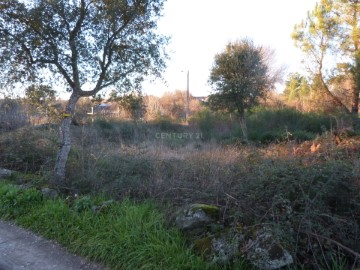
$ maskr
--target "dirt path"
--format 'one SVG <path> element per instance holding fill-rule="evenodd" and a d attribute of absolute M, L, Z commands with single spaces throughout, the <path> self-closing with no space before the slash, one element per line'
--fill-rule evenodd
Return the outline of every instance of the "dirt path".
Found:
<path fill-rule="evenodd" d="M 79 270 L 86 269 L 91 270 L 106 269 L 99 265 L 89 262 L 82 258 L 68 253 L 65 249 L 54 242 L 50 241 L 38 236 L 31 232 L 21 228 L 9 222 L 0 221 L 0 270 L 60 270 Z"/>

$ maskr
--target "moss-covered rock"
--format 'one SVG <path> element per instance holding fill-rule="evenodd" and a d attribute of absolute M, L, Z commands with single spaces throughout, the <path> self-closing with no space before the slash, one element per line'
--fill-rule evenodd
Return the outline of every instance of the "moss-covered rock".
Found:
<path fill-rule="evenodd" d="M 202 255 L 209 261 L 214 264 L 221 265 L 226 265 L 232 262 L 240 253 L 240 249 L 244 241 L 244 236 L 236 231 L 232 230 L 227 230 L 220 233 L 214 235 L 195 240 L 194 245 L 195 250 L 197 254 Z"/>
<path fill-rule="evenodd" d="M 293 263 L 293 259 L 290 253 L 284 248 L 281 245 L 276 239 L 270 229 L 266 228 L 261 228 L 256 234 L 253 240 L 249 240 L 247 247 L 247 257 L 250 262 L 261 269 L 268 270 L 278 269 L 282 267 L 287 266 Z"/>
<path fill-rule="evenodd" d="M 179 210 L 176 214 L 175 223 L 178 228 L 182 230 L 191 230 L 208 226 L 209 225 L 217 220 L 219 216 L 220 210 L 218 207 L 210 205 L 202 204 L 191 204 L 184 207 Z"/>
<path fill-rule="evenodd" d="M 204 204 L 192 204 L 191 207 L 192 210 L 195 211 L 199 210 L 200 209 L 206 213 L 209 216 L 215 220 L 218 220 L 220 212 L 220 208 L 216 206 L 212 205 Z"/>

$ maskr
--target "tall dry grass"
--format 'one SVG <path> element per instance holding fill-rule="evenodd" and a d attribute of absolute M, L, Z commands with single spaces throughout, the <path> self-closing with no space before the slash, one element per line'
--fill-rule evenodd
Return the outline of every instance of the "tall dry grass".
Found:
<path fill-rule="evenodd" d="M 332 254 L 343 255 L 349 262 L 357 264 L 354 254 L 360 253 L 360 198 L 359 194 L 360 176 L 360 137 L 345 137 L 338 145 L 329 131 L 312 141 L 299 144 L 293 141 L 263 145 L 222 144 L 213 139 L 205 140 L 175 135 L 198 131 L 192 127 L 185 128 L 180 126 L 173 127 L 166 124 L 112 123 L 99 121 L 86 126 L 73 127 L 73 147 L 70 154 L 67 169 L 68 188 L 75 193 L 106 193 L 116 198 L 132 197 L 139 200 L 149 198 L 164 205 L 180 205 L 190 202 L 212 203 L 223 207 L 222 220 L 228 225 L 254 228 L 265 223 L 277 230 L 281 239 L 296 257 L 298 263 L 309 266 L 320 265 L 322 260 L 329 261 Z M 56 130 L 50 128 L 45 130 L 31 129 L 21 129 L 12 133 L 2 134 L 0 141 L 0 166 L 18 164 L 12 168 L 29 171 L 25 168 L 34 168 L 33 172 L 50 170 L 57 149 Z M 162 133 L 174 135 L 161 137 Z"/>

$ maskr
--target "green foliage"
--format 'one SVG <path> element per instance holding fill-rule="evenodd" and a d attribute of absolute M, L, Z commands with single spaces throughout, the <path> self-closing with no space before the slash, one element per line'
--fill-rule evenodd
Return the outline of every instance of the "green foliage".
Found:
<path fill-rule="evenodd" d="M 231 113 L 236 113 L 239 117 L 241 128 L 245 142 L 248 142 L 248 135 L 245 114 L 246 111 L 258 104 L 259 100 L 267 95 L 268 91 L 272 89 L 278 78 L 270 71 L 269 60 L 269 52 L 263 47 L 255 46 L 252 41 L 245 39 L 237 42 L 227 44 L 226 49 L 221 53 L 217 54 L 211 71 L 209 80 L 216 93 L 209 96 L 208 101 L 209 105 L 212 110 L 219 110 Z"/>
<path fill-rule="evenodd" d="M 114 126 L 108 121 L 104 119 L 96 119 L 94 123 L 94 126 L 100 130 L 113 130 L 114 128 Z"/>
<path fill-rule="evenodd" d="M 159 128 L 160 131 L 167 132 L 177 132 L 181 131 L 181 125 L 178 124 L 171 120 L 170 118 L 166 117 L 160 117 L 154 121 L 155 126 Z"/>
<path fill-rule="evenodd" d="M 151 186 L 153 162 L 142 158 L 130 157 L 122 157 L 110 156 L 103 159 L 96 165 L 96 179 L 94 179 L 94 184 L 100 188 L 115 196 L 125 196 L 148 197 L 151 192 Z"/>
<path fill-rule="evenodd" d="M 25 89 L 25 92 L 26 102 L 36 110 L 43 111 L 41 110 L 49 109 L 49 102 L 53 102 L 55 99 L 55 95 L 56 91 L 51 88 L 50 86 L 44 85 L 31 85 Z"/>
<path fill-rule="evenodd" d="M 209 104 L 211 108 L 218 110 L 225 110 L 229 112 L 236 112 L 242 115 L 246 109 L 249 109 L 258 103 L 259 98 L 264 97 L 271 88 L 275 82 L 275 78 L 270 75 L 270 67 L 265 63 L 264 58 L 266 53 L 264 48 L 255 46 L 252 41 L 246 39 L 236 42 L 227 44 L 225 50 L 215 56 L 215 61 L 210 76 L 209 80 L 217 94 L 209 95 Z"/>
<path fill-rule="evenodd" d="M 117 92 L 112 92 L 110 95 L 110 101 L 116 101 L 119 105 L 121 107 L 128 113 L 133 120 L 138 120 L 142 118 L 145 114 L 146 112 L 146 108 L 143 97 L 142 95 L 135 92 L 121 96 L 117 96 Z"/>
<path fill-rule="evenodd" d="M 341 107 L 344 112 L 358 114 L 360 83 L 359 77 L 360 71 L 360 57 L 358 50 L 360 39 L 358 19 L 360 16 L 360 12 L 357 1 L 329 0 L 321 0 L 316 4 L 314 9 L 309 13 L 306 19 L 299 24 L 295 25 L 292 36 L 297 47 L 301 49 L 306 55 L 306 60 L 310 63 L 313 68 L 311 75 L 318 79 L 320 83 L 318 89 L 332 99 L 337 106 Z M 349 87 L 351 93 L 344 93 L 345 95 L 351 95 L 350 111 L 345 105 L 345 100 L 337 97 L 330 89 L 327 82 L 334 80 L 338 75 L 351 74 L 353 85 Z M 347 55 L 345 62 L 337 62 L 333 59 L 340 59 L 344 61 L 344 55 Z M 318 95 L 317 99 L 321 100 L 325 97 Z M 334 72 L 327 72 L 332 69 Z"/>
<path fill-rule="evenodd" d="M 212 138 L 213 137 L 213 133 L 215 126 L 215 118 L 210 111 L 206 110 L 205 110 L 198 112 L 194 115 L 192 117 L 190 122 L 197 124 L 202 134 L 204 140 L 208 140 Z"/>
<path fill-rule="evenodd" d="M 114 140 L 114 137 L 117 137 L 118 134 L 117 133 L 114 125 L 110 122 L 104 119 L 99 118 L 94 121 L 93 126 L 99 135 L 104 138 Z"/>
<path fill-rule="evenodd" d="M 196 147 L 183 141 L 174 141 L 174 146 L 166 143 L 158 144 L 154 137 L 149 136 L 147 141 L 139 140 L 125 145 L 94 135 L 98 132 L 95 126 L 74 127 L 74 140 L 76 146 L 71 153 L 67 174 L 72 184 L 69 188 L 83 195 L 70 206 L 55 207 L 45 211 L 51 212 L 50 220 L 59 220 L 54 230 L 46 229 L 49 235 L 55 234 L 66 243 L 77 242 L 77 238 L 84 239 L 84 232 L 92 231 L 90 227 L 83 228 L 78 224 L 70 225 L 73 236 L 61 235 L 60 228 L 69 228 L 68 224 L 74 224 L 78 215 L 91 215 L 92 211 L 87 211 L 102 202 L 83 193 L 93 193 L 106 192 L 117 198 L 131 197 L 137 199 L 152 198 L 165 205 L 165 211 L 174 211 L 173 207 L 186 202 L 213 203 L 227 208 L 222 217 L 228 224 L 258 228 L 256 224 L 266 223 L 276 229 L 286 248 L 296 255 L 296 263 L 308 268 L 315 267 L 327 270 L 326 263 L 330 264 L 333 255 L 344 251 L 339 246 L 314 235 L 318 235 L 332 239 L 357 252 L 360 232 L 358 214 L 359 210 L 358 181 L 359 174 L 360 142 L 358 137 L 342 137 L 342 142 L 336 146 L 331 132 L 331 121 L 329 116 L 311 113 L 301 113 L 294 110 L 272 110 L 257 108 L 248 116 L 254 140 L 271 144 L 258 147 L 256 143 L 248 146 L 239 143 L 239 126 L 228 115 L 211 113 L 205 117 L 199 117 L 199 121 L 210 121 L 214 124 L 211 129 L 212 136 L 220 141 L 218 146 L 213 139 L 209 142 L 199 142 Z M 103 236 L 89 240 L 88 247 L 95 253 L 96 241 Z M 197 123 L 195 118 L 194 122 L 180 128 L 186 131 L 194 129 Z M 155 125 L 147 125 L 147 132 L 160 132 L 159 127 Z M 99 212 L 97 216 L 102 217 L 109 212 L 115 216 L 112 203 L 105 213 Z M 112 123 L 112 133 L 117 134 L 120 123 Z M 321 146 L 318 151 L 311 153 L 310 148 L 312 143 Z M 293 140 L 302 141 L 317 136 L 315 141 L 298 144 Z M 49 131 L 43 131 L 32 134 L 44 138 Z M 348 264 L 352 263 L 352 254 L 345 254 Z M 35 216 L 26 220 L 29 224 L 39 217 Z M 123 219 L 125 214 L 121 212 L 118 217 Z M 336 260 L 339 265 L 343 265 L 343 260 Z M 270 143 L 281 140 L 279 144 Z M 234 144 L 225 144 L 230 141 Z M 228 137 L 222 137 L 226 133 Z M 299 152 L 294 150 L 300 148 Z"/>
<path fill-rule="evenodd" d="M 86 211 L 87 210 L 91 210 L 91 209 L 93 205 L 92 199 L 88 196 L 84 196 L 75 200 L 74 205 L 73 203 L 73 208 L 78 212 Z"/>
<path fill-rule="evenodd" d="M 294 109 L 270 110 L 264 109 L 250 115 L 248 120 L 248 124 L 251 131 L 249 134 L 250 139 L 255 140 L 253 141 L 267 142 L 291 140 L 303 141 L 313 139 L 316 135 L 321 134 L 326 130 L 330 130 L 332 122 L 331 117 L 324 115 L 313 113 L 302 113 Z"/>
<path fill-rule="evenodd" d="M 2 184 L 0 187 L 0 216 L 7 218 L 14 218 L 21 215 L 25 214 L 34 207 L 36 207 L 41 204 L 43 199 L 42 194 L 38 191 L 34 189 L 20 190 L 11 185 Z"/>
<path fill-rule="evenodd" d="M 157 31 L 157 23 L 163 8 L 165 0 L 135 1 L 101 1 L 83 0 L 79 2 L 70 0 L 58 1 L 46 1 L 30 0 L 25 3 L 20 0 L 0 0 L 0 82 L 10 86 L 20 82 L 49 82 L 54 81 L 66 84 L 66 88 L 71 94 L 62 119 L 62 133 L 59 154 L 60 158 L 56 159 L 54 171 L 54 181 L 58 186 L 63 186 L 65 182 L 65 168 L 68 157 L 70 144 L 70 127 L 75 111 L 76 104 L 80 98 L 94 96 L 104 89 L 109 89 L 111 85 L 123 91 L 130 89 L 140 89 L 145 76 L 159 77 L 165 66 L 167 55 L 164 49 L 169 39 Z"/>
<path fill-rule="evenodd" d="M 186 246 L 185 241 L 177 230 L 166 228 L 164 218 L 156 209 L 152 203 L 148 202 L 136 204 L 128 200 L 110 205 L 108 211 L 97 214 L 90 211 L 74 211 L 62 200 L 47 200 L 42 203 L 37 200 L 29 199 L 34 191 L 23 191 L 21 206 L 26 202 L 32 202 L 35 207 L 27 207 L 27 211 L 15 212 L 10 207 L 6 208 L 2 205 L 0 215 L 15 218 L 16 222 L 66 246 L 68 250 L 100 262 L 112 269 L 205 269 L 209 268 L 200 258 L 195 256 Z M 6 202 L 15 197 L 11 194 L 19 192 L 14 188 L 0 183 L 0 202 Z M 91 197 L 84 197 L 77 200 L 81 206 L 79 210 L 86 210 Z M 13 208 L 17 208 L 20 204 L 12 204 Z M 99 202 L 104 200 L 100 198 L 95 199 Z"/>
<path fill-rule="evenodd" d="M 265 143 L 288 141 L 295 140 L 299 142 L 313 139 L 324 132 L 330 130 L 334 121 L 330 116 L 314 113 L 303 113 L 293 109 L 284 109 L 278 110 L 259 107 L 255 107 L 252 112 L 248 115 L 247 120 L 250 131 L 249 134 L 249 140 L 256 142 Z M 232 143 L 237 142 L 243 138 L 241 128 L 238 123 L 233 120 L 226 114 L 215 114 L 205 110 L 194 115 L 191 121 L 191 124 L 198 126 L 205 140 L 214 138 L 223 143 Z"/>
<path fill-rule="evenodd" d="M 289 74 L 287 81 L 286 79 L 285 88 L 283 94 L 286 98 L 290 101 L 300 100 L 309 95 L 310 91 L 310 87 L 308 82 L 306 78 L 297 73 L 292 73 L 294 74 Z"/>
<path fill-rule="evenodd" d="M 160 0 L 148 1 L 145 6 L 142 1 L 130 2 L 126 4 L 122 1 L 96 2 L 85 0 L 79 4 L 69 0 L 53 3 L 46 1 L 29 1 L 25 4 L 18 0 L 11 1 L 3 0 L 0 3 L 1 12 L 0 19 L 2 23 L 0 29 L 2 36 L 0 40 L 1 48 L 0 56 L 2 72 L 2 78 L 11 84 L 23 80 L 34 81 L 63 79 L 67 84 L 68 90 L 75 92 L 80 96 L 95 96 L 101 89 L 118 83 L 120 89 L 138 88 L 145 75 L 158 75 L 165 65 L 164 61 L 166 56 L 162 49 L 167 42 L 165 37 L 156 32 L 157 20 L 161 13 L 164 1 Z M 87 82 L 95 84 L 92 91 L 83 90 L 80 86 Z M 76 57 L 76 61 L 68 61 L 72 57 Z M 68 24 L 69 28 L 63 27 Z M 63 56 L 67 54 L 70 58 Z"/>

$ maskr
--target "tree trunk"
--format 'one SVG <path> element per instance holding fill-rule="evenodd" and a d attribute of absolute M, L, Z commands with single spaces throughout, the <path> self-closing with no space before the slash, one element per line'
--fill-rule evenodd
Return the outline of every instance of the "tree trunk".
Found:
<path fill-rule="evenodd" d="M 330 90 L 328 86 L 324 80 L 323 75 L 320 68 L 320 70 L 318 76 L 323 87 L 323 89 L 328 96 L 332 98 L 332 99 L 335 103 L 341 110 L 343 112 L 348 115 L 352 114 L 351 113 L 350 111 L 338 97 L 333 94 Z"/>
<path fill-rule="evenodd" d="M 355 83 L 352 95 L 351 114 L 352 112 L 353 117 L 357 118 L 359 110 L 359 105 L 360 85 L 360 53 L 357 53 L 356 57 L 355 58 L 355 62 L 354 79 Z"/>
<path fill-rule="evenodd" d="M 240 126 L 243 134 L 243 138 L 244 140 L 247 144 L 249 143 L 248 136 L 248 132 L 247 127 L 245 114 L 243 112 L 241 115 L 240 113 L 239 120 Z"/>
<path fill-rule="evenodd" d="M 351 106 L 351 112 L 354 117 L 357 117 L 358 115 L 359 109 L 358 111 L 359 103 L 359 98 L 360 90 L 359 86 L 355 86 L 355 89 L 354 87 L 353 92 Z"/>
<path fill-rule="evenodd" d="M 64 113 L 60 128 L 60 148 L 57 155 L 54 172 L 54 185 L 60 189 L 64 189 L 66 185 L 65 180 L 65 169 L 68 157 L 71 147 L 71 135 L 70 128 L 72 120 L 73 115 L 75 110 L 75 106 L 80 97 L 76 93 L 72 93 L 69 100 Z"/>

